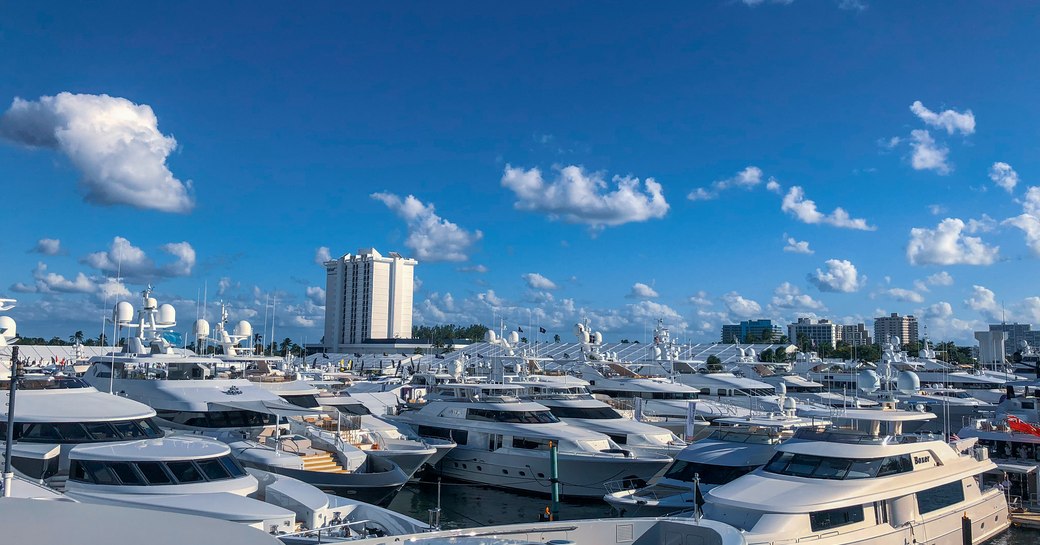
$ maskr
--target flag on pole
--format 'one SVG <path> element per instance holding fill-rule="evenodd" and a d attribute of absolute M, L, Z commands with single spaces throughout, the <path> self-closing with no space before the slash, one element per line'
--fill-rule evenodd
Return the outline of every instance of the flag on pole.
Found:
<path fill-rule="evenodd" d="M 545 328 L 541 327 L 539 327 L 539 332 L 540 334 L 544 334 L 548 332 L 547 331 Z"/>
<path fill-rule="evenodd" d="M 695 434 L 695 429 L 696 401 L 689 401 L 687 408 L 685 426 L 685 434 L 684 441 L 692 441 Z"/>
<path fill-rule="evenodd" d="M 525 331 L 521 328 L 523 327 L 518 326 L 518 332 L 522 333 Z"/>

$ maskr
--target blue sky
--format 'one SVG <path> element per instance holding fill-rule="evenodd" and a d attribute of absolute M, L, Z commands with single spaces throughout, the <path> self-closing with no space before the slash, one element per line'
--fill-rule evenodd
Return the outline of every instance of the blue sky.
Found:
<path fill-rule="evenodd" d="M 969 341 L 972 329 L 997 318 L 1040 323 L 1040 298 L 1034 283 L 1040 240 L 1040 180 L 1035 30 L 1040 8 L 1030 3 L 818 1 L 719 1 L 658 3 L 651 12 L 623 4 L 550 3 L 508 6 L 456 2 L 397 6 L 240 4 L 6 6 L 0 25 L 0 172 L 6 204 L 0 295 L 16 297 L 20 333 L 47 336 L 99 330 L 103 307 L 151 282 L 162 299 L 176 304 L 187 330 L 200 292 L 232 302 L 233 315 L 261 324 L 268 294 L 278 294 L 278 334 L 315 342 L 321 335 L 324 271 L 314 262 L 321 247 L 334 256 L 370 246 L 419 258 L 416 321 L 468 323 L 505 315 L 509 326 L 532 322 L 565 336 L 583 314 L 611 338 L 642 338 L 646 324 L 662 317 L 692 340 L 714 340 L 722 323 L 743 318 L 819 316 L 852 323 L 886 312 L 916 313 L 937 337 Z"/>

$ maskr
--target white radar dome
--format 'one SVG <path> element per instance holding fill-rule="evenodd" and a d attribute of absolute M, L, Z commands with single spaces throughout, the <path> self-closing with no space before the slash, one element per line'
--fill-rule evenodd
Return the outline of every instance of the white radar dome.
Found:
<path fill-rule="evenodd" d="M 783 408 L 788 411 L 793 411 L 797 409 L 797 402 L 795 398 L 789 397 L 784 399 Z"/>
<path fill-rule="evenodd" d="M 171 304 L 161 304 L 158 309 L 158 323 L 163 324 L 176 324 L 176 310 Z"/>
<path fill-rule="evenodd" d="M 131 322 L 133 318 L 134 311 L 133 307 L 129 302 L 121 301 L 114 306 L 113 311 L 113 321 L 120 324 L 125 324 Z"/>
<path fill-rule="evenodd" d="M 573 334 L 580 339 L 582 335 L 582 334 L 585 330 L 585 328 L 583 324 L 578 323 L 574 325 L 573 330 Z"/>
<path fill-rule="evenodd" d="M 13 338 L 17 332 L 15 319 L 7 316 L 0 316 L 0 335 L 3 335 L 4 337 Z"/>
<path fill-rule="evenodd" d="M 193 333 L 196 338 L 204 338 L 209 336 L 210 332 L 210 324 L 204 319 L 197 319 L 193 325 Z"/>
<path fill-rule="evenodd" d="M 247 321 L 241 319 L 235 326 L 233 331 L 234 335 L 239 336 L 248 337 L 252 337 L 253 333 L 251 324 Z"/>
<path fill-rule="evenodd" d="M 603 340 L 603 336 L 601 332 L 597 331 L 594 335 L 594 340 L 595 344 L 602 344 Z"/>
<path fill-rule="evenodd" d="M 516 331 L 511 331 L 508 336 L 508 340 L 510 344 L 515 344 L 519 342 L 520 336 L 519 338 L 519 333 Z"/>
<path fill-rule="evenodd" d="M 144 306 L 145 310 L 156 309 L 158 305 L 156 299 L 152 297 L 146 297 Z"/>
<path fill-rule="evenodd" d="M 497 336 L 495 332 L 493 330 L 489 329 L 485 332 L 485 335 L 484 337 L 486 342 L 494 342 L 497 340 Z"/>
<path fill-rule="evenodd" d="M 875 371 L 869 369 L 860 372 L 857 378 L 857 384 L 860 390 L 867 393 L 870 393 L 878 390 L 881 387 L 880 378 Z"/>
<path fill-rule="evenodd" d="M 775 385 L 774 388 L 777 395 L 784 396 L 787 392 L 787 388 L 785 383 L 781 382 Z"/>
<path fill-rule="evenodd" d="M 902 393 L 908 395 L 916 393 L 920 390 L 920 380 L 917 374 L 909 371 L 902 371 L 897 376 L 897 389 Z"/>

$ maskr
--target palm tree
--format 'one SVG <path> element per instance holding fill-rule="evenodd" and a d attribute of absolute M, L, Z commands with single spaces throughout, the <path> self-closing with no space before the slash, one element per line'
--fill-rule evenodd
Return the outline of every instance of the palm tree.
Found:
<path fill-rule="evenodd" d="M 73 344 L 78 343 L 82 343 L 83 339 L 84 339 L 84 335 L 83 331 L 77 331 L 72 335 L 70 335 L 69 339 Z"/>

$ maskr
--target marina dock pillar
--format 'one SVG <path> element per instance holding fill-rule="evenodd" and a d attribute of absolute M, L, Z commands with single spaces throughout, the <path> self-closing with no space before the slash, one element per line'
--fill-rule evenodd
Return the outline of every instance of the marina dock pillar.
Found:
<path fill-rule="evenodd" d="M 3 497 L 10 497 L 13 479 L 12 457 L 14 424 L 15 398 L 20 369 L 19 370 L 18 358 L 19 346 L 12 347 L 10 372 L 9 393 L 9 398 L 7 410 L 7 422 L 5 444 L 5 458 L 3 478 Z"/>
<path fill-rule="evenodd" d="M 550 470 L 550 478 L 552 501 L 550 515 L 550 521 L 554 521 L 558 519 L 559 511 L 559 498 L 560 490 L 558 460 L 558 445 L 557 441 L 549 441 Z"/>

